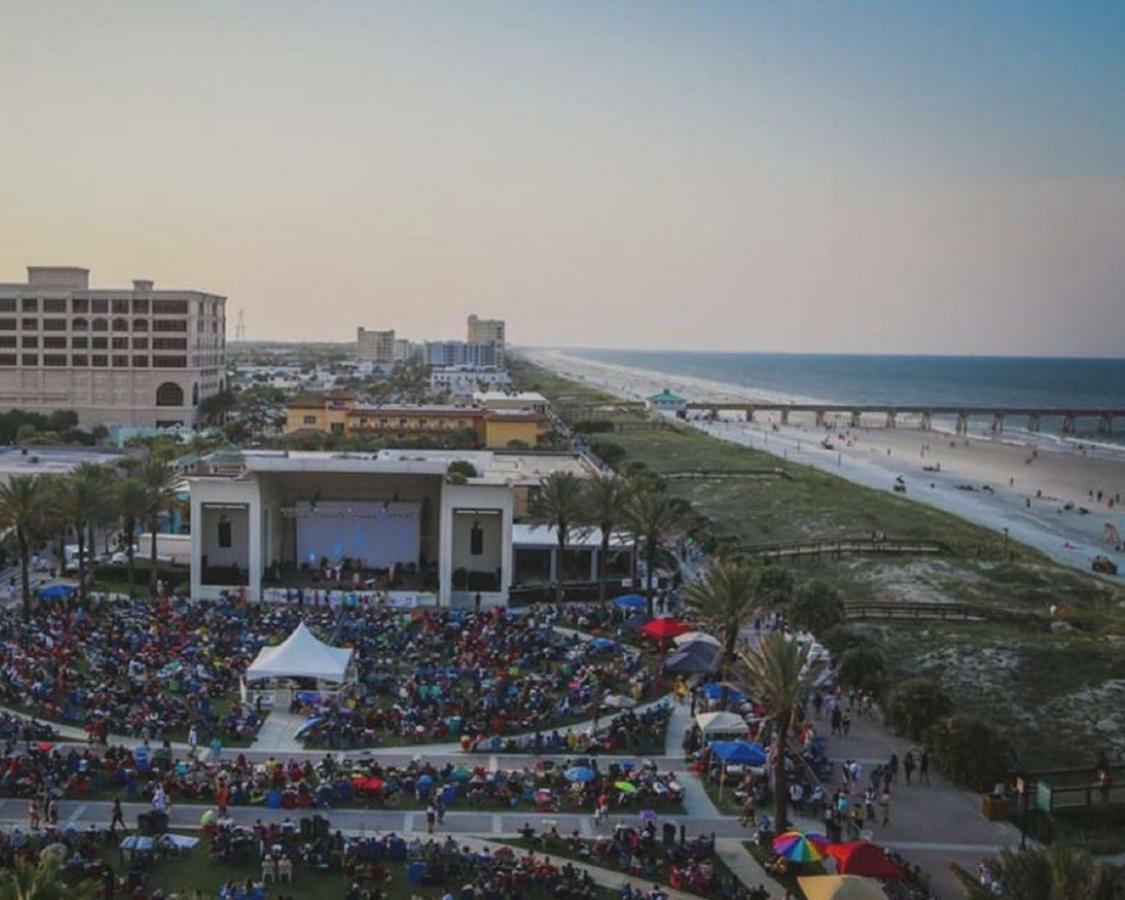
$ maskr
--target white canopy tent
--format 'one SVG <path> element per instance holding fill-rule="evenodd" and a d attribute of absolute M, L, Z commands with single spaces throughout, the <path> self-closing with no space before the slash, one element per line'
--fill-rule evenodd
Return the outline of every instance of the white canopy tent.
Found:
<path fill-rule="evenodd" d="M 720 735 L 746 735 L 749 731 L 749 725 L 741 716 L 730 712 L 707 712 L 697 715 L 695 720 L 705 740 L 711 740 L 716 738 Z"/>
<path fill-rule="evenodd" d="M 672 639 L 675 646 L 680 647 L 693 642 L 698 641 L 711 644 L 717 647 L 721 647 L 722 643 L 719 639 L 712 635 L 701 631 L 689 631 Z"/>
<path fill-rule="evenodd" d="M 350 648 L 335 648 L 317 639 L 302 622 L 285 641 L 274 647 L 263 647 L 247 671 L 245 678 L 247 683 L 272 678 L 314 678 L 325 682 L 341 683 L 345 681 L 354 651 Z"/>

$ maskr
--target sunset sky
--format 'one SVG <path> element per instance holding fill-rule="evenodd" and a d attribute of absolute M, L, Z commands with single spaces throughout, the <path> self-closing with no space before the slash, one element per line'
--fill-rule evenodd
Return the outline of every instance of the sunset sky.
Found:
<path fill-rule="evenodd" d="M 466 313 L 505 318 L 514 344 L 856 352 L 1125 354 L 1125 3 L 943 2 L 483 2 L 82 2 L 2 3 L 0 187 L 0 281 L 22 281 L 26 264 L 86 265 L 96 287 L 126 284 L 135 277 L 227 294 L 229 320 L 242 308 L 251 339 L 351 340 L 358 324 L 418 339 L 463 337 Z"/>

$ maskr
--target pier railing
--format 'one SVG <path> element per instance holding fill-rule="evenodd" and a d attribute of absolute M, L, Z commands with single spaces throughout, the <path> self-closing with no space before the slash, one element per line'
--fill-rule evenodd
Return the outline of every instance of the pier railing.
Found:
<path fill-rule="evenodd" d="M 752 545 L 744 545 L 741 549 L 747 554 L 769 559 L 787 559 L 807 557 L 824 557 L 837 558 L 841 556 L 858 554 L 927 555 L 943 554 L 948 552 L 948 547 L 939 541 L 909 538 L 868 537 L 853 537 Z"/>

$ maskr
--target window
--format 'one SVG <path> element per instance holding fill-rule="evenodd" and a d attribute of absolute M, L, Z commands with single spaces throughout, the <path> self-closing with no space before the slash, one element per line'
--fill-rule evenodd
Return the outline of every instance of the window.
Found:
<path fill-rule="evenodd" d="M 106 355 L 96 354 L 91 357 L 91 362 L 93 367 L 106 367 L 108 364 L 108 358 Z"/>
<path fill-rule="evenodd" d="M 0 347 L 9 348 L 15 348 L 17 345 L 17 339 L 15 335 L 0 335 Z"/>
<path fill-rule="evenodd" d="M 89 310 L 89 301 L 84 298 L 76 298 L 72 300 L 72 313 L 87 313 Z"/>
<path fill-rule="evenodd" d="M 129 348 L 129 339 L 126 337 L 112 337 L 112 346 L 114 350 L 120 349 L 124 350 Z"/>
<path fill-rule="evenodd" d="M 334 422 L 330 424 L 330 430 L 332 434 L 344 434 L 344 424 L 339 422 Z"/>
<path fill-rule="evenodd" d="M 92 330 L 96 332 L 103 332 L 108 331 L 108 323 L 106 319 L 100 318 L 92 319 Z"/>
<path fill-rule="evenodd" d="M 149 299 L 134 299 L 132 302 L 132 310 L 134 314 L 148 314 L 149 310 Z"/>
<path fill-rule="evenodd" d="M 132 345 L 134 349 L 141 350 L 147 350 L 149 347 L 149 341 L 147 337 L 134 337 L 132 340 Z"/>
<path fill-rule="evenodd" d="M 17 324 L 17 319 L 0 319 L 0 330 L 16 330 Z"/>
<path fill-rule="evenodd" d="M 303 418 L 303 425 L 308 426 L 316 426 L 317 422 L 317 417 L 314 415 L 305 415 Z"/>
<path fill-rule="evenodd" d="M 33 318 L 23 318 L 21 322 L 21 327 L 25 330 L 38 330 L 38 320 Z"/>
<path fill-rule="evenodd" d="M 45 299 L 43 302 L 43 309 L 44 313 L 63 314 L 67 313 L 67 302 L 65 299 L 55 298 L 53 299 Z"/>
<path fill-rule="evenodd" d="M 16 302 L 15 298 L 0 298 L 0 312 L 12 313 L 16 312 Z"/>
<path fill-rule="evenodd" d="M 93 337 L 91 344 L 92 348 L 97 349 L 107 349 L 108 345 L 108 339 L 105 337 Z"/>
<path fill-rule="evenodd" d="M 129 357 L 126 355 L 119 355 L 115 354 L 112 359 L 114 368 L 128 368 L 129 364 Z"/>
<path fill-rule="evenodd" d="M 152 361 L 153 367 L 168 368 L 187 368 L 187 361 L 185 356 L 153 356 Z"/>
<path fill-rule="evenodd" d="M 88 366 L 88 357 L 84 354 L 76 354 L 72 356 L 72 365 L 76 367 L 84 367 Z"/>
<path fill-rule="evenodd" d="M 38 298 L 23 298 L 21 304 L 21 310 L 26 313 L 29 312 L 34 313 L 38 312 Z"/>
<path fill-rule="evenodd" d="M 114 299 L 112 302 L 112 310 L 113 314 L 128 314 L 130 305 L 129 301 L 126 299 Z"/>
<path fill-rule="evenodd" d="M 67 345 L 67 338 L 64 336 L 48 336 L 43 338 L 43 342 L 42 346 L 46 349 L 66 349 Z"/>
<path fill-rule="evenodd" d="M 217 524 L 217 539 L 219 548 L 232 548 L 232 530 L 231 523 L 225 515 L 221 515 Z"/>
<path fill-rule="evenodd" d="M 127 319 L 121 318 L 116 318 L 113 320 L 112 327 L 113 331 L 117 332 L 129 330 L 129 324 Z"/>
<path fill-rule="evenodd" d="M 158 319 L 153 321 L 152 328 L 153 332 L 173 332 L 186 333 L 187 329 L 187 324 L 186 320 L 164 320 Z"/>
<path fill-rule="evenodd" d="M 29 354 L 22 354 L 22 366 L 37 367 L 38 365 L 38 355 L 33 353 Z"/>
<path fill-rule="evenodd" d="M 84 336 L 75 336 L 71 338 L 71 347 L 77 349 L 86 349 L 88 346 L 88 338 Z"/>
<path fill-rule="evenodd" d="M 45 354 L 43 357 L 43 365 L 45 366 L 62 367 L 67 365 L 67 358 L 65 354 Z"/>
<path fill-rule="evenodd" d="M 184 393 L 182 388 L 177 384 L 173 382 L 164 382 L 157 388 L 156 395 L 156 406 L 174 406 L 178 407 L 184 405 Z"/>
<path fill-rule="evenodd" d="M 152 309 L 155 314 L 168 315 L 186 315 L 188 312 L 188 303 L 184 300 L 154 300 Z"/>
<path fill-rule="evenodd" d="M 33 335 L 24 335 L 22 338 L 21 346 L 25 348 L 38 348 L 38 338 Z"/>
<path fill-rule="evenodd" d="M 133 319 L 133 331 L 148 331 L 148 321 L 145 319 Z"/>
<path fill-rule="evenodd" d="M 13 367 L 17 365 L 17 358 L 15 354 L 0 354 L 0 366 L 5 367 Z"/>
<path fill-rule="evenodd" d="M 148 368 L 148 357 L 144 356 L 133 356 L 133 368 Z"/>
<path fill-rule="evenodd" d="M 72 320 L 72 331 L 84 331 L 88 330 L 88 321 L 83 317 L 77 317 Z"/>
<path fill-rule="evenodd" d="M 95 299 L 91 301 L 91 312 L 98 314 L 104 314 L 108 312 L 108 301 L 105 299 Z"/>
<path fill-rule="evenodd" d="M 66 331 L 67 327 L 67 323 L 65 319 L 44 319 L 42 325 L 43 331 Z"/>
<path fill-rule="evenodd" d="M 154 338 L 152 342 L 152 348 L 155 350 L 187 350 L 187 344 L 186 338 Z"/>

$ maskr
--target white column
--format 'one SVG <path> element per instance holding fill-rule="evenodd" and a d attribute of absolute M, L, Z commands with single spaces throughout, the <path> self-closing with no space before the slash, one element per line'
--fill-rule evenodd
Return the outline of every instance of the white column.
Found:
<path fill-rule="evenodd" d="M 509 488 L 501 509 L 502 540 L 501 551 L 501 572 L 500 589 L 506 605 L 513 578 L 514 568 L 513 526 L 513 491 Z"/>
<path fill-rule="evenodd" d="M 443 605 L 451 605 L 452 578 L 453 516 L 451 493 L 443 479 L 439 509 L 438 584 L 438 602 Z"/>
<path fill-rule="evenodd" d="M 190 595 L 193 600 L 201 599 L 202 577 L 202 555 L 203 539 L 202 504 L 198 495 L 198 488 L 193 486 L 190 492 L 190 515 L 191 519 L 190 528 L 191 539 L 190 544 L 191 553 L 190 570 Z"/>
<path fill-rule="evenodd" d="M 248 596 L 253 602 L 261 599 L 261 583 L 263 571 L 263 544 L 262 505 L 260 495 L 256 492 L 248 504 L 248 518 L 249 544 L 248 563 L 249 577 Z"/>

